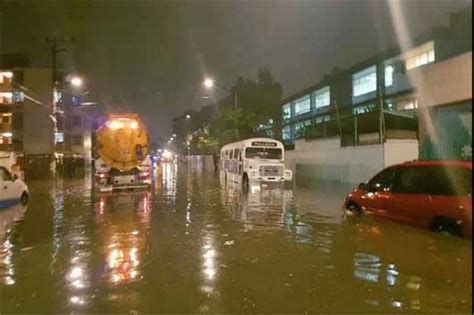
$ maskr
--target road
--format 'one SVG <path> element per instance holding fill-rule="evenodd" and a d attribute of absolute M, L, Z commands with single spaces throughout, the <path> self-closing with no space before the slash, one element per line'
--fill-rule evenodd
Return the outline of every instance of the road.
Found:
<path fill-rule="evenodd" d="M 277 312 L 281 313 L 308 312 L 470 312 L 472 305 L 472 250 L 470 241 L 452 238 L 387 222 L 361 217 L 343 218 L 341 210 L 342 199 L 351 187 L 337 184 L 319 183 L 312 186 L 283 189 L 272 187 L 254 188 L 246 195 L 235 185 L 224 185 L 217 174 L 170 165 L 166 165 L 151 191 L 99 195 L 92 192 L 90 179 L 30 182 L 31 198 L 27 208 L 16 207 L 0 211 L 0 312 L 140 312 Z"/>

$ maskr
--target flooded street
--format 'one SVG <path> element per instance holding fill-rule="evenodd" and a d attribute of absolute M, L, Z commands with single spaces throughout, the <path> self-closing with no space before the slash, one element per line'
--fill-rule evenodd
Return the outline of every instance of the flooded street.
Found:
<path fill-rule="evenodd" d="M 152 191 L 97 194 L 92 192 L 90 179 L 41 182 L 30 182 L 31 199 L 28 206 L 0 210 L 0 312 L 232 312 L 362 312 L 470 312 L 472 307 L 472 241 L 441 236 L 430 232 L 363 217 L 343 218 L 341 208 L 345 194 L 351 190 L 351 186 L 323 183 L 314 186 L 283 189 L 269 187 L 253 188 L 245 195 L 238 186 L 221 184 L 218 174 L 167 164 L 155 181 Z"/>

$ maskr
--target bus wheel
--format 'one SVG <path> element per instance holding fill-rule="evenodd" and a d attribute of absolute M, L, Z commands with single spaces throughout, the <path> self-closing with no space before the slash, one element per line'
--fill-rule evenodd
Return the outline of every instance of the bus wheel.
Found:
<path fill-rule="evenodd" d="M 249 190 L 249 180 L 247 174 L 244 174 L 243 176 L 242 183 L 242 187 L 244 192 L 248 192 Z"/>

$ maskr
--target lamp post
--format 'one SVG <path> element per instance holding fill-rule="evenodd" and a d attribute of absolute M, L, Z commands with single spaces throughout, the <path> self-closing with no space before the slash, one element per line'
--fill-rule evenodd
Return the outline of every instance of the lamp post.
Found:
<path fill-rule="evenodd" d="M 55 156 L 58 152 L 57 145 L 61 139 L 60 151 L 64 158 L 64 154 L 66 150 L 66 123 L 65 121 L 66 117 L 65 112 L 67 104 L 63 103 L 63 107 L 58 111 L 58 92 L 61 86 L 58 81 L 54 74 L 56 80 L 53 87 L 54 91 L 53 102 L 53 115 L 54 142 L 53 140 Z M 84 80 L 80 76 L 74 75 L 69 75 L 63 82 L 62 88 L 70 86 L 71 90 L 76 90 L 82 88 L 84 84 Z M 96 105 L 92 102 L 84 103 L 84 105 Z M 59 123 L 58 122 L 59 117 L 63 117 Z M 62 138 L 60 135 L 62 132 Z M 82 103 L 78 105 L 83 105 Z M 58 129 L 61 128 L 61 130 Z"/>
<path fill-rule="evenodd" d="M 213 79 L 209 78 L 205 78 L 203 82 L 204 87 L 209 90 L 216 86 L 232 94 L 233 102 L 233 107 L 236 108 L 238 107 L 238 99 L 237 94 L 234 89 L 229 88 L 216 83 Z"/>

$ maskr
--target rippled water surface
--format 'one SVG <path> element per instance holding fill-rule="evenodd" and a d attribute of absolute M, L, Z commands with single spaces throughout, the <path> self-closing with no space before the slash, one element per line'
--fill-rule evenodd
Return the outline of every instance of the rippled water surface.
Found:
<path fill-rule="evenodd" d="M 221 184 L 218 174 L 165 165 L 156 179 L 153 189 L 147 192 L 126 192 L 100 195 L 92 193 L 90 180 L 30 182 L 31 198 L 27 208 L 17 207 L 0 210 L 0 312 L 286 312 L 470 312 L 472 305 L 472 242 L 441 236 L 429 232 L 362 217 L 343 218 L 341 210 L 342 197 L 352 188 L 344 185 L 320 183 L 309 188 L 254 187 L 245 195 L 238 186 Z"/>

